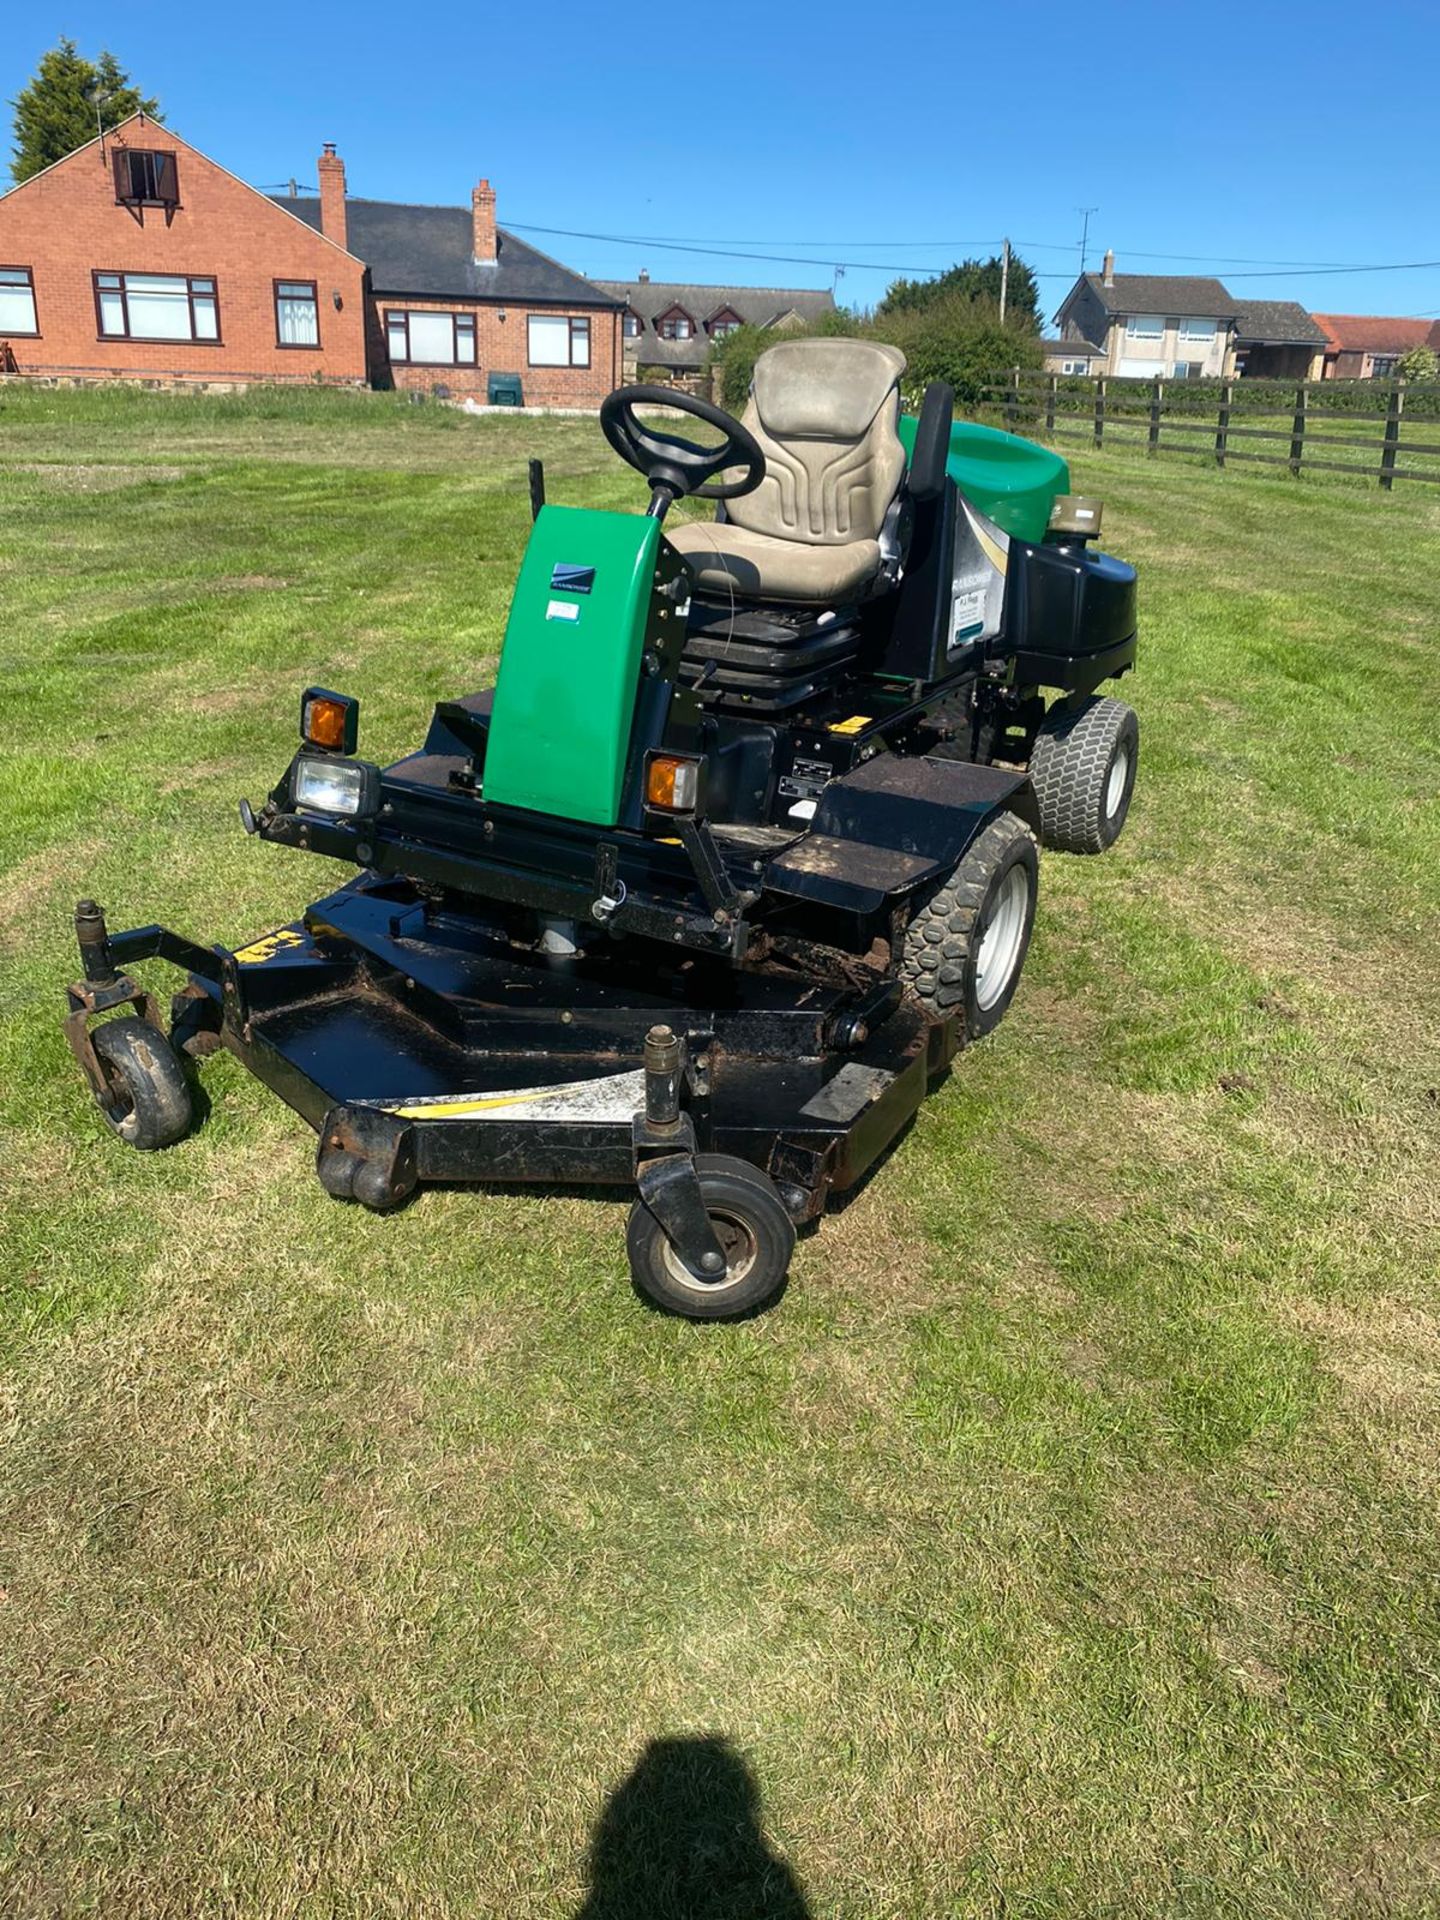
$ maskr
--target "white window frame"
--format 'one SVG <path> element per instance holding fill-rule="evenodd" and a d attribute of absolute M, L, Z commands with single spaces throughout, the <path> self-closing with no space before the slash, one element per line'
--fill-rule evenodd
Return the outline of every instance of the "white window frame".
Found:
<path fill-rule="evenodd" d="M 1213 345 L 1218 329 L 1218 324 L 1215 320 L 1197 316 L 1187 316 L 1181 319 L 1178 331 L 1178 337 L 1183 343 Z"/>
<path fill-rule="evenodd" d="M 1130 315 L 1126 321 L 1125 337 L 1127 341 L 1150 341 L 1163 340 L 1165 333 L 1165 315 Z"/>

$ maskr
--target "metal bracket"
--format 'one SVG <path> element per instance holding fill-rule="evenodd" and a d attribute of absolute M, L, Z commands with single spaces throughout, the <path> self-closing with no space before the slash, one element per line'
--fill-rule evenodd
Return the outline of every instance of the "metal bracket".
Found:
<path fill-rule="evenodd" d="M 81 980 L 67 987 L 67 1003 L 70 1010 L 63 1024 L 66 1041 L 93 1091 L 103 1099 L 108 1091 L 103 1071 L 93 1045 L 89 1023 L 93 1015 L 112 1011 L 122 1006 L 133 1005 L 137 1016 L 164 1034 L 165 1029 L 155 1010 L 153 996 L 124 973 L 117 973 L 103 986 Z"/>
<path fill-rule="evenodd" d="M 691 1151 L 673 1151 L 642 1160 L 636 1173 L 640 1196 L 647 1209 L 655 1216 L 687 1268 L 700 1280 L 713 1280 L 726 1273 L 726 1258 L 707 1211 Z M 642 1116 L 637 1116 L 636 1127 L 641 1126 Z"/>
<path fill-rule="evenodd" d="M 740 897 L 731 879 L 709 827 L 705 822 L 682 817 L 676 821 L 676 832 L 688 856 L 710 912 L 718 919 L 731 917 L 740 905 Z"/>
<path fill-rule="evenodd" d="M 353 1199 L 375 1211 L 396 1206 L 409 1196 L 417 1184 L 415 1127 L 396 1115 L 374 1107 L 343 1104 L 330 1108 L 320 1129 L 316 1159 L 317 1174 L 326 1191 L 336 1198 Z"/>

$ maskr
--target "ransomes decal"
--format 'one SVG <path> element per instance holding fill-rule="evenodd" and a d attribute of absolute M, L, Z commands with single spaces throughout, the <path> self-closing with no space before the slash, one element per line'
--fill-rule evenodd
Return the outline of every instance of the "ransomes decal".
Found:
<path fill-rule="evenodd" d="M 304 936 L 289 928 L 282 928 L 259 938 L 244 948 L 236 951 L 233 957 L 240 965 L 261 965 L 272 959 L 280 952 L 306 945 Z"/>

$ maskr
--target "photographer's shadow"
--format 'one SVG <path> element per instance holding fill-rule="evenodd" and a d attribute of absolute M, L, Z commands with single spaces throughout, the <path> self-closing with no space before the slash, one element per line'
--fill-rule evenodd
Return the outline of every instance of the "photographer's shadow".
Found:
<path fill-rule="evenodd" d="M 613 1793 L 595 1826 L 588 1861 L 590 1892 L 574 1920 L 813 1920 L 812 1912 L 789 1866 L 768 1846 L 761 1828 L 759 1789 L 746 1763 L 724 1738 L 707 1735 L 652 1740 L 628 1778 Z"/>

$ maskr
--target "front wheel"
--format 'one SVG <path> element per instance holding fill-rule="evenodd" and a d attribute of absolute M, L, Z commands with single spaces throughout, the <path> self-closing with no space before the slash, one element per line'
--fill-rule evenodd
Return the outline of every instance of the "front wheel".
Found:
<path fill-rule="evenodd" d="M 719 1154 L 698 1154 L 694 1159 L 703 1201 L 726 1258 L 726 1272 L 713 1280 L 692 1275 L 655 1215 L 638 1199 L 632 1208 L 627 1229 L 627 1250 L 634 1284 L 652 1303 L 673 1314 L 696 1320 L 730 1319 L 753 1313 L 772 1303 L 783 1290 L 795 1239 L 795 1228 L 772 1181 L 749 1162 Z"/>
<path fill-rule="evenodd" d="M 1017 987 L 1033 928 L 1038 886 L 1038 859 L 1034 835 L 1015 814 L 1003 811 L 976 838 L 951 873 L 920 897 L 911 915 L 901 954 L 900 977 L 913 994 L 936 1013 L 958 1017 L 961 1045 L 982 1037 L 1001 1022 Z"/>
<path fill-rule="evenodd" d="M 180 1060 L 164 1034 L 148 1022 L 132 1015 L 107 1021 L 94 1029 L 91 1037 L 104 1082 L 104 1093 L 95 1095 L 102 1114 L 118 1137 L 139 1151 L 151 1151 L 171 1145 L 187 1132 L 194 1119 L 193 1100 Z"/>
<path fill-rule="evenodd" d="M 1133 792 L 1139 756 L 1139 718 L 1128 704 L 1110 697 L 1091 697 L 1076 706 L 1054 708 L 1040 725 L 1031 758 L 1030 775 L 1038 803 L 1043 843 L 1050 849 L 1091 855 L 1105 850 L 1116 841 L 1125 822 Z"/>

